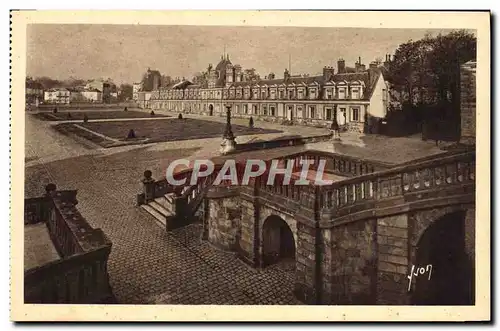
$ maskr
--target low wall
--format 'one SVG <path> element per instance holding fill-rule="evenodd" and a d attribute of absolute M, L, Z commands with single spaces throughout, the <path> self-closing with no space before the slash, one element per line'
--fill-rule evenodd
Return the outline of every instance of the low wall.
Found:
<path fill-rule="evenodd" d="M 111 249 L 112 244 L 101 229 L 95 229 L 90 226 L 76 208 L 76 191 L 58 191 L 52 190 L 47 190 L 47 196 L 28 200 L 25 206 L 25 216 L 30 215 L 30 224 L 42 221 L 46 223 L 50 238 L 62 259 L 25 271 L 24 282 L 25 303 L 110 303 L 114 301 L 107 270 L 107 262 Z"/>

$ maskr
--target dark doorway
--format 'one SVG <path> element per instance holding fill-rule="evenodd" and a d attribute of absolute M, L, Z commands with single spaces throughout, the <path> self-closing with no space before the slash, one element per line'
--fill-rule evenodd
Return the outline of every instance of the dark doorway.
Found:
<path fill-rule="evenodd" d="M 432 266 L 432 272 L 429 279 L 428 274 L 413 276 L 416 286 L 412 298 L 413 304 L 420 305 L 474 305 L 474 272 L 473 263 L 466 254 L 465 245 L 465 211 L 458 211 L 441 217 L 428 227 L 422 235 L 417 246 L 415 268 Z"/>
<path fill-rule="evenodd" d="M 284 260 L 295 260 L 295 242 L 292 231 L 286 222 L 279 216 L 272 215 L 265 220 L 263 227 L 263 265 L 264 267 L 278 262 Z"/>
<path fill-rule="evenodd" d="M 213 116 L 213 105 L 210 104 L 209 107 L 209 116 Z"/>

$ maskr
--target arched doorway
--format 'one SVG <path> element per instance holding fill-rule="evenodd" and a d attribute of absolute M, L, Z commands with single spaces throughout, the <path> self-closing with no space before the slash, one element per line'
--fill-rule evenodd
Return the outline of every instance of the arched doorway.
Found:
<path fill-rule="evenodd" d="M 271 215 L 264 221 L 263 228 L 263 245 L 262 249 L 263 253 L 263 267 L 282 261 L 287 262 L 295 262 L 295 240 L 292 231 L 286 222 L 280 217 L 275 215 Z"/>
<path fill-rule="evenodd" d="M 209 116 L 213 116 L 213 108 L 214 108 L 212 104 L 210 104 L 209 107 Z"/>
<path fill-rule="evenodd" d="M 469 258 L 465 249 L 465 211 L 459 211 L 444 215 L 429 226 L 421 236 L 416 248 L 416 255 L 415 268 L 432 266 L 430 277 L 426 274 L 413 277 L 416 285 L 412 298 L 413 304 L 420 305 L 474 305 L 474 273 L 473 262 Z"/>

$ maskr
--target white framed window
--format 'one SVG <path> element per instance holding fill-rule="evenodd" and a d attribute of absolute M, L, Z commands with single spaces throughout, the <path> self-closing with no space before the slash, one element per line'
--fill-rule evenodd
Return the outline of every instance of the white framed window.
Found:
<path fill-rule="evenodd" d="M 333 89 L 329 88 L 327 88 L 326 91 L 326 99 L 333 99 Z"/>
<path fill-rule="evenodd" d="M 351 89 L 351 93 L 352 99 L 359 99 L 360 97 L 360 89 L 356 87 Z"/>
<path fill-rule="evenodd" d="M 316 107 L 314 106 L 309 106 L 309 117 L 312 119 L 316 118 Z"/>
<path fill-rule="evenodd" d="M 359 122 L 360 120 L 360 109 L 358 107 L 355 107 L 351 108 L 351 115 L 352 113 L 351 119 L 352 121 Z"/>
<path fill-rule="evenodd" d="M 310 98 L 312 99 L 316 99 L 316 88 L 310 88 L 309 90 Z"/>
<path fill-rule="evenodd" d="M 276 116 L 275 110 L 275 106 L 271 106 L 269 107 L 270 111 L 270 115 L 272 116 Z"/>
<path fill-rule="evenodd" d="M 338 90 L 339 95 L 339 99 L 345 99 L 346 95 L 346 89 L 344 88 L 339 88 L 339 92 Z"/>

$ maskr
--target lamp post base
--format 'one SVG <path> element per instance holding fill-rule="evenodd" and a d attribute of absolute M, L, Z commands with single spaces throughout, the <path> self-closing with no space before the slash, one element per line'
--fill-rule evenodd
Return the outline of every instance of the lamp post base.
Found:
<path fill-rule="evenodd" d="M 221 144 L 220 152 L 222 155 L 226 155 L 236 151 L 236 142 L 234 139 L 224 138 Z"/>

